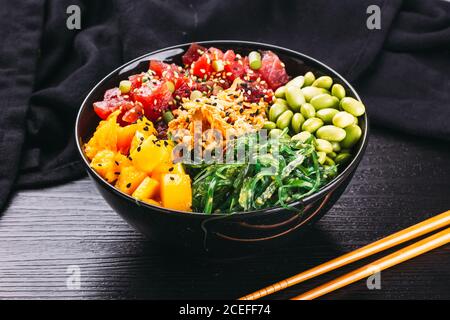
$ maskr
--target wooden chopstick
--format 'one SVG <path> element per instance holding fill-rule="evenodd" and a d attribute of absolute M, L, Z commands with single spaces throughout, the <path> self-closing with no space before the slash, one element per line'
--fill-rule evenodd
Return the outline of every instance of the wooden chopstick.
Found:
<path fill-rule="evenodd" d="M 269 286 L 241 298 L 238 300 L 255 300 L 281 290 L 328 272 L 356 261 L 377 253 L 393 247 L 397 245 L 444 227 L 450 224 L 450 210 L 405 229 L 358 249 L 327 262 Z"/>
<path fill-rule="evenodd" d="M 374 262 L 353 271 L 309 291 L 294 298 L 291 300 L 311 300 L 343 287 L 362 279 L 368 277 L 376 272 L 384 270 L 420 255 L 450 242 L 450 228 L 446 228 L 446 229 L 413 244 L 399 250 Z"/>

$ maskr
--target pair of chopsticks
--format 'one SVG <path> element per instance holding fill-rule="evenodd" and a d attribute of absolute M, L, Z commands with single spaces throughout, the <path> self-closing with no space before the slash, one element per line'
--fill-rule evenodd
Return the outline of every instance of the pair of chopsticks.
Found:
<path fill-rule="evenodd" d="M 393 247 L 408 241 L 450 225 L 450 210 L 445 212 L 365 246 L 308 270 L 240 298 L 239 300 L 254 300 L 271 294 L 318 276 L 369 256 Z M 384 270 L 444 245 L 450 242 L 450 227 L 447 228 L 437 233 L 364 266 L 293 298 L 293 300 L 311 300 L 370 276 L 377 272 Z"/>

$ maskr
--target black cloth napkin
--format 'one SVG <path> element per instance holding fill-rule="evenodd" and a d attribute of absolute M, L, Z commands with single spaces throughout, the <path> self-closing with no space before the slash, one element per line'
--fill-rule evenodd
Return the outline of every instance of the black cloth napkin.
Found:
<path fill-rule="evenodd" d="M 375 123 L 413 134 L 450 140 L 450 3 L 437 0 L 311 0 L 307 1 L 215 0 L 190 2 L 179 0 L 88 1 L 72 0 L 23 0 L 4 2 L 0 14 L 0 161 L 0 208 L 4 207 L 12 190 L 17 188 L 38 187 L 70 180 L 84 175 L 75 147 L 73 130 L 76 113 L 84 97 L 93 85 L 114 68 L 131 59 L 153 50 L 180 43 L 218 39 L 236 39 L 258 41 L 284 46 L 310 55 L 328 64 L 354 83 L 366 103 L 371 120 Z M 71 5 L 78 5 L 81 10 L 81 30 L 70 30 L 66 27 L 67 9 Z M 381 10 L 381 29 L 369 30 L 366 24 L 369 15 L 366 8 L 376 4 Z"/>

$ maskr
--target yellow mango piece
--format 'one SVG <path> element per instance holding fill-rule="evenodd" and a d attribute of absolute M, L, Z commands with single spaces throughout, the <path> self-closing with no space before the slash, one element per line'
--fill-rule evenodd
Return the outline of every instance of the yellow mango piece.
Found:
<path fill-rule="evenodd" d="M 91 162 L 90 166 L 106 180 L 111 183 L 115 181 L 119 174 L 118 166 L 115 161 L 116 157 L 116 153 L 112 151 L 108 150 L 104 150 L 97 152 Z"/>
<path fill-rule="evenodd" d="M 191 181 L 189 176 L 184 174 L 175 174 L 170 173 L 162 175 L 162 178 L 160 190 L 161 199 L 163 207 L 176 210 L 185 211 L 191 211 L 192 201 L 192 196 Z"/>
<path fill-rule="evenodd" d="M 117 153 L 115 157 L 115 163 L 118 167 L 118 171 L 120 171 L 121 172 L 125 167 L 132 166 L 132 164 L 128 157 L 120 153 Z"/>
<path fill-rule="evenodd" d="M 93 159 L 98 152 L 105 149 L 113 151 L 117 151 L 117 134 L 120 127 L 117 123 L 117 117 L 119 113 L 116 111 L 109 116 L 107 120 L 100 121 L 92 138 L 85 144 L 84 149 L 86 155 L 89 159 Z"/>
<path fill-rule="evenodd" d="M 153 134 L 147 138 L 134 150 L 130 154 L 131 159 L 134 166 L 140 170 L 150 174 L 153 170 L 155 168 L 162 163 L 166 163 L 171 161 L 172 147 L 166 142 L 162 140 L 158 140 Z"/>
<path fill-rule="evenodd" d="M 147 176 L 145 172 L 143 172 L 132 166 L 127 166 L 122 169 L 118 179 L 115 186 L 120 190 L 126 194 L 131 195 L 146 177 Z"/>
<path fill-rule="evenodd" d="M 138 120 L 136 124 L 134 124 L 135 128 L 136 128 L 135 133 L 131 141 L 130 149 L 130 152 L 134 151 L 145 139 L 152 135 L 156 136 L 157 132 L 153 125 L 151 121 L 144 117 L 142 117 L 142 118 Z"/>
<path fill-rule="evenodd" d="M 180 163 L 172 164 L 174 163 L 162 163 L 153 170 L 151 174 L 151 177 L 156 180 L 160 182 L 161 182 L 162 178 L 163 175 L 167 173 L 171 173 L 183 175 L 185 172 L 183 165 Z"/>
<path fill-rule="evenodd" d="M 149 204 L 157 206 L 161 206 L 161 203 L 155 200 L 151 199 L 145 199 L 141 200 Z"/>
<path fill-rule="evenodd" d="M 133 193 L 132 196 L 137 199 L 140 200 L 146 199 L 150 199 L 155 197 L 159 191 L 159 182 L 149 177 L 145 177 L 144 179 L 139 185 Z"/>

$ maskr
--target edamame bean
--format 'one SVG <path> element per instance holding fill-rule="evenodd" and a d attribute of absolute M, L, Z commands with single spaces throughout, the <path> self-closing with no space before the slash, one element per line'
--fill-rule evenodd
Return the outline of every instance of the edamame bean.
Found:
<path fill-rule="evenodd" d="M 253 51 L 249 53 L 248 57 L 249 65 L 251 69 L 256 70 L 260 69 L 262 65 L 262 62 L 260 53 L 256 51 Z"/>
<path fill-rule="evenodd" d="M 289 107 L 289 106 L 286 100 L 281 98 L 277 98 L 274 103 L 277 104 L 275 103 L 281 104 L 287 107 Z"/>
<path fill-rule="evenodd" d="M 338 152 L 341 151 L 341 147 L 339 143 L 340 142 L 331 142 L 333 149 L 334 152 Z"/>
<path fill-rule="evenodd" d="M 307 131 L 303 131 L 295 135 L 290 139 L 294 141 L 299 141 L 303 143 L 309 140 L 312 136 L 313 135 L 309 132 Z"/>
<path fill-rule="evenodd" d="M 313 82 L 312 86 L 326 89 L 330 89 L 333 83 L 333 81 L 331 77 L 327 76 L 322 76 L 318 78 Z"/>
<path fill-rule="evenodd" d="M 324 121 L 324 123 L 332 123 L 332 120 L 335 115 L 339 112 L 337 109 L 331 108 L 323 108 L 325 109 L 321 109 L 316 112 L 316 116 Z"/>
<path fill-rule="evenodd" d="M 315 108 L 310 104 L 309 103 L 305 103 L 301 105 L 300 111 L 301 113 L 306 119 L 314 117 L 316 114 Z"/>
<path fill-rule="evenodd" d="M 330 154 L 333 150 L 331 143 L 329 141 L 321 139 L 316 139 L 316 150 L 318 151 L 322 151 L 328 154 L 329 152 Z"/>
<path fill-rule="evenodd" d="M 293 132 L 298 133 L 300 132 L 302 124 L 304 123 L 305 119 L 301 113 L 295 113 L 292 118 L 291 123 L 291 127 L 293 131 Z"/>
<path fill-rule="evenodd" d="M 124 94 L 128 93 L 131 89 L 132 84 L 131 81 L 127 80 L 121 80 L 119 84 L 119 90 L 120 90 L 122 94 Z"/>
<path fill-rule="evenodd" d="M 337 155 L 334 160 L 336 164 L 345 164 L 349 162 L 351 158 L 351 154 L 349 153 L 341 153 Z"/>
<path fill-rule="evenodd" d="M 302 128 L 303 131 L 307 131 L 311 133 L 313 133 L 323 126 L 324 123 L 323 122 L 321 119 L 313 117 L 308 119 L 303 123 Z"/>
<path fill-rule="evenodd" d="M 311 86 L 315 80 L 316 79 L 314 74 L 311 72 L 307 72 L 304 76 L 304 84 L 305 88 L 307 86 Z"/>
<path fill-rule="evenodd" d="M 324 93 L 328 93 L 329 92 L 325 89 L 316 87 L 309 86 L 305 86 L 307 87 L 303 87 L 301 90 L 304 96 L 306 101 L 309 102 L 312 98 L 316 96 Z"/>
<path fill-rule="evenodd" d="M 282 87 L 277 88 L 274 94 L 276 98 L 285 98 L 285 91 L 286 87 L 284 86 L 280 86 Z"/>
<path fill-rule="evenodd" d="M 342 108 L 344 110 L 356 117 L 363 115 L 365 112 L 365 107 L 362 102 L 359 101 L 351 97 L 346 97 L 341 100 L 340 105 Z"/>
<path fill-rule="evenodd" d="M 286 128 L 290 125 L 292 117 L 293 117 L 293 113 L 291 110 L 287 110 L 279 116 L 276 122 L 276 124 L 277 128 L 281 129 L 285 129 Z"/>
<path fill-rule="evenodd" d="M 263 126 L 263 128 L 268 130 L 275 129 L 276 127 L 276 123 L 275 123 L 271 121 L 266 121 Z"/>
<path fill-rule="evenodd" d="M 333 151 L 329 153 L 327 153 L 327 157 L 328 156 L 333 159 L 337 156 L 337 153 Z"/>
<path fill-rule="evenodd" d="M 269 133 L 269 138 L 273 139 L 280 138 L 283 130 L 279 129 L 275 128 L 277 129 L 272 129 Z"/>
<path fill-rule="evenodd" d="M 361 128 L 357 125 L 352 124 L 344 129 L 346 133 L 345 139 L 343 139 L 340 143 L 343 149 L 344 148 L 350 148 L 354 146 L 359 140 L 362 134 L 362 132 Z"/>
<path fill-rule="evenodd" d="M 317 151 L 318 161 L 321 165 L 324 164 L 324 163 L 326 159 L 326 153 L 322 151 L 319 151 L 318 153 Z"/>
<path fill-rule="evenodd" d="M 332 166 L 330 165 L 335 165 L 335 163 L 331 158 L 327 156 L 325 159 L 324 164 L 327 165 Z"/>
<path fill-rule="evenodd" d="M 288 107 L 284 105 L 279 103 L 275 103 L 270 107 L 269 114 L 269 120 L 273 122 L 276 122 L 279 116 L 288 109 Z"/>
<path fill-rule="evenodd" d="M 338 126 L 336 127 L 344 128 L 352 124 L 354 124 L 355 120 L 355 117 L 351 114 L 345 111 L 340 111 L 333 117 L 332 121 L 333 125 Z"/>
<path fill-rule="evenodd" d="M 342 85 L 338 84 L 334 84 L 332 87 L 331 92 L 331 94 L 339 99 L 343 99 L 346 95 L 346 93 L 345 89 Z"/>
<path fill-rule="evenodd" d="M 304 77 L 302 76 L 298 76 L 291 80 L 285 85 L 286 87 L 293 86 L 300 88 L 303 86 L 304 82 Z"/>
<path fill-rule="evenodd" d="M 302 92 L 300 88 L 299 87 L 291 86 L 286 86 L 285 94 L 287 103 L 288 103 L 290 108 L 294 111 L 296 112 L 300 110 L 301 105 L 306 102 Z"/>
<path fill-rule="evenodd" d="M 321 127 L 317 130 L 316 135 L 319 139 L 324 139 L 324 140 L 340 142 L 341 141 L 346 137 L 346 132 L 344 129 L 331 125 L 326 125 L 322 127 Z"/>
<path fill-rule="evenodd" d="M 339 104 L 339 100 L 335 97 L 328 94 L 321 94 L 314 96 L 310 101 L 310 102 L 316 110 L 318 110 L 326 108 L 337 108 Z"/>

